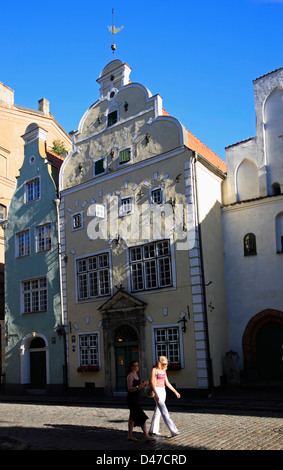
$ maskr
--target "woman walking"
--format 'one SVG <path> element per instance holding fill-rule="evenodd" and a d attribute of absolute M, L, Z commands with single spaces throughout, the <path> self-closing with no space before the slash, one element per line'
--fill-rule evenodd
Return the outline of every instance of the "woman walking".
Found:
<path fill-rule="evenodd" d="M 170 417 L 165 403 L 166 397 L 166 390 L 165 385 L 174 392 L 178 399 L 180 395 L 170 383 L 168 380 L 166 370 L 167 370 L 168 362 L 167 358 L 164 356 L 160 356 L 158 360 L 157 366 L 152 369 L 151 380 L 151 384 L 152 388 L 155 393 L 155 399 L 156 405 L 154 413 L 152 418 L 151 425 L 149 431 L 150 434 L 159 435 L 160 421 L 161 414 L 166 425 L 169 429 L 172 437 L 180 433 Z"/>
<path fill-rule="evenodd" d="M 137 361 L 131 361 L 128 367 L 127 372 L 127 388 L 128 390 L 127 401 L 130 413 L 128 424 L 128 440 L 135 441 L 139 441 L 132 435 L 134 426 L 140 426 L 142 429 L 145 436 L 146 440 L 151 441 L 155 440 L 149 436 L 146 427 L 146 421 L 148 418 L 142 409 L 140 401 L 140 389 L 149 384 L 148 380 L 143 380 L 141 383 L 138 373 L 139 369 L 139 365 Z"/>

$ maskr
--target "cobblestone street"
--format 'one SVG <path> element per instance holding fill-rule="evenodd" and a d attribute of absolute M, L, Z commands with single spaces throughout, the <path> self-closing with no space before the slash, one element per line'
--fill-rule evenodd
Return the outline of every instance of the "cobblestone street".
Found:
<path fill-rule="evenodd" d="M 0 438 L 6 440 L 6 445 L 9 449 L 9 441 L 18 442 L 19 448 L 31 450 L 77 450 L 126 451 L 131 450 L 152 452 L 165 451 L 218 450 L 283 450 L 283 413 L 279 411 L 257 410 L 248 411 L 242 410 L 229 410 L 185 409 L 169 407 L 170 414 L 180 431 L 179 436 L 168 438 L 168 431 L 161 419 L 161 436 L 153 443 L 146 442 L 140 429 L 135 428 L 135 435 L 140 441 L 131 443 L 127 439 L 127 430 L 128 410 L 125 406 L 113 405 L 83 405 L 28 403 L 0 403 Z M 149 418 L 148 427 L 153 413 L 153 407 L 149 406 L 144 409 Z"/>

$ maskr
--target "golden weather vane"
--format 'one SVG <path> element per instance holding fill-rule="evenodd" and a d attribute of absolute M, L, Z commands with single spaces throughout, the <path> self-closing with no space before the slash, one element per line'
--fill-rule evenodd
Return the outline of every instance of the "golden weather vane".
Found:
<path fill-rule="evenodd" d="M 113 60 L 115 56 L 115 54 L 116 46 L 114 42 L 114 38 L 115 34 L 122 30 L 125 27 L 123 26 L 119 27 L 121 28 L 116 28 L 114 25 L 114 9 L 112 9 L 112 26 L 108 26 L 110 32 L 112 33 L 113 37 L 113 45 L 112 43 L 111 48 L 113 52 Z"/>

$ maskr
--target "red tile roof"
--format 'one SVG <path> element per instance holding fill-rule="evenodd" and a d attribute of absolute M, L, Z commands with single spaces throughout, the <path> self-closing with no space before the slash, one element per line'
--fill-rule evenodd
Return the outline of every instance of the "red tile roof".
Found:
<path fill-rule="evenodd" d="M 62 164 L 64 161 L 64 157 L 61 156 L 49 149 L 46 151 L 47 158 L 52 165 L 53 166 L 55 167 L 58 173 Z"/>
<path fill-rule="evenodd" d="M 226 170 L 226 163 L 216 154 L 189 131 L 186 128 L 188 139 L 188 145 L 191 150 L 195 151 L 202 157 L 211 164 L 225 174 Z M 163 109 L 163 115 L 166 116 L 171 116 L 168 112 Z"/>

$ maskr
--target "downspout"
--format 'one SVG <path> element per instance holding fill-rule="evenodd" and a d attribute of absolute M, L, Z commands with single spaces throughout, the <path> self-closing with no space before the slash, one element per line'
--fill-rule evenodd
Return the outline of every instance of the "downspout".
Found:
<path fill-rule="evenodd" d="M 56 208 L 57 219 L 57 223 L 58 245 L 58 251 L 59 273 L 59 280 L 60 298 L 61 320 L 61 325 L 57 325 L 61 327 L 64 344 L 64 383 L 67 387 L 67 364 L 66 341 L 66 330 L 64 322 L 64 318 L 63 297 L 63 293 L 62 270 L 61 247 L 60 224 L 59 208 L 60 204 L 60 197 L 53 200 Z"/>
<path fill-rule="evenodd" d="M 192 178 L 194 190 L 195 221 L 196 226 L 198 230 L 199 236 L 199 247 L 201 270 L 201 278 L 202 287 L 204 310 L 204 318 L 205 332 L 207 355 L 207 364 L 208 380 L 209 398 L 213 395 L 214 386 L 213 371 L 212 361 L 210 347 L 208 321 L 207 309 L 206 290 L 204 271 L 204 262 L 202 242 L 201 225 L 199 221 L 199 212 L 198 195 L 198 191 L 196 173 L 196 162 L 198 158 L 198 154 L 194 150 L 193 155 L 194 155 L 191 160 L 192 162 Z"/>

